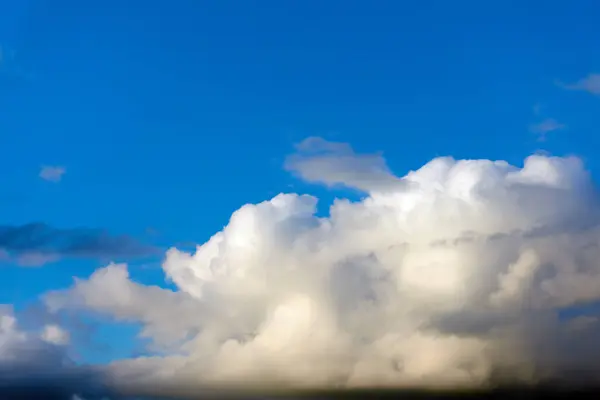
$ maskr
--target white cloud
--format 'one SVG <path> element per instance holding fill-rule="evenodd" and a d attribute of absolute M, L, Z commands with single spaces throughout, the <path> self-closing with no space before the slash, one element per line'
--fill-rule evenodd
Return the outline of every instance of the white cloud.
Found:
<path fill-rule="evenodd" d="M 538 135 L 538 140 L 543 141 L 545 140 L 548 133 L 559 130 L 565 129 L 566 125 L 563 124 L 552 118 L 547 118 L 542 121 L 538 123 L 530 125 L 530 132 Z"/>
<path fill-rule="evenodd" d="M 60 182 L 63 176 L 66 172 L 65 168 L 61 166 L 42 166 L 41 171 L 40 169 L 39 177 L 47 181 L 54 182 Z"/>
<path fill-rule="evenodd" d="M 202 326 L 202 321 L 194 319 L 197 315 L 201 315 L 204 310 L 191 296 L 184 292 L 173 292 L 156 287 L 146 286 L 130 281 L 125 264 L 111 264 L 106 267 L 98 270 L 87 280 L 78 280 L 67 296 L 59 292 L 48 294 L 47 303 L 51 311 L 63 308 L 83 305 L 97 311 L 112 315 L 118 320 L 127 322 L 136 321 L 141 321 L 145 323 L 145 329 L 141 334 L 153 338 L 164 346 L 180 343 L 190 332 Z M 178 318 L 172 321 L 173 311 L 177 309 Z"/>
<path fill-rule="evenodd" d="M 115 382 L 167 384 L 179 387 L 225 384 L 315 386 L 407 386 L 480 385 L 504 375 L 525 380 L 563 376 L 570 370 L 600 372 L 596 359 L 600 356 L 598 319 L 563 321 L 556 316 L 557 309 L 600 300 L 600 205 L 593 185 L 580 160 L 536 155 L 527 158 L 522 169 L 502 161 L 436 159 L 399 179 L 386 169 L 382 157 L 357 155 L 346 145 L 314 139 L 303 143 L 290 168 L 312 182 L 343 183 L 370 193 L 361 202 L 335 201 L 327 218 L 315 217 L 315 197 L 285 193 L 259 204 L 246 204 L 233 214 L 227 226 L 192 254 L 173 248 L 168 251 L 162 269 L 178 288 L 174 291 L 135 283 L 129 278 L 125 264 L 107 266 L 69 289 L 48 294 L 45 302 L 51 310 L 80 309 L 106 314 L 122 321 L 137 321 L 143 325 L 142 334 L 153 339 L 153 346 L 167 355 L 121 360 L 110 365 Z M 305 153 L 316 143 L 327 155 Z"/>
<path fill-rule="evenodd" d="M 600 74 L 590 74 L 586 77 L 581 79 L 573 84 L 561 85 L 565 88 L 571 90 L 576 90 L 585 91 L 594 95 L 600 95 Z"/>
<path fill-rule="evenodd" d="M 297 145 L 298 152 L 288 157 L 285 163 L 285 168 L 308 182 L 321 183 L 331 186 L 340 185 L 365 191 L 382 190 L 391 190 L 403 183 L 389 171 L 381 154 L 356 154 L 350 146 L 344 143 L 329 142 L 319 137 L 310 137 Z"/>
<path fill-rule="evenodd" d="M 44 327 L 41 336 L 42 340 L 55 345 L 65 345 L 69 343 L 70 337 L 69 333 L 59 326 L 54 324 L 50 324 L 45 326 Z"/>

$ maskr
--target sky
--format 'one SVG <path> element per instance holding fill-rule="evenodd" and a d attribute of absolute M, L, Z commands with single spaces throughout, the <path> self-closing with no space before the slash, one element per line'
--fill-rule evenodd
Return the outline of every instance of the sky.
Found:
<path fill-rule="evenodd" d="M 175 261 L 169 262 L 169 247 L 191 252 L 229 224 L 233 213 L 246 204 L 258 204 L 284 192 L 317 197 L 315 216 L 335 218 L 330 208 L 336 198 L 360 200 L 403 188 L 400 178 L 438 158 L 503 160 L 521 169 L 529 155 L 566 157 L 553 164 L 554 182 L 573 196 L 573 203 L 549 202 L 548 215 L 566 215 L 574 221 L 573 207 L 588 210 L 578 183 L 585 174 L 567 161 L 576 156 L 595 181 L 600 174 L 594 151 L 599 148 L 600 56 L 597 45 L 599 4 L 594 1 L 423 1 L 419 2 L 299 1 L 128 1 L 22 0 L 0 4 L 0 255 L 0 304 L 10 304 L 23 327 L 46 326 L 46 337 L 69 332 L 68 354 L 81 363 L 102 364 L 143 354 L 158 354 L 145 343 L 162 335 L 152 312 L 119 310 L 101 301 L 103 291 L 94 285 L 93 275 L 139 294 L 150 286 L 193 294 Z M 56 291 L 67 297 L 53 307 L 61 310 L 78 299 L 87 307 L 51 313 L 47 294 Z M 502 213 L 539 212 L 528 201 L 545 201 L 531 194 L 518 194 L 525 199 Z M 173 300 L 184 315 L 200 313 L 188 300 Z M 121 267 L 100 271 L 111 262 L 126 263 L 129 279 L 124 284 Z M 281 206 L 304 210 L 303 200 L 284 199 Z M 253 247 L 265 239 L 255 224 Z M 188 335 L 203 324 L 180 327 Z M 97 294 L 92 299 L 81 294 L 87 288 Z M 340 215 L 351 212 L 339 206 Z M 130 289 L 131 281 L 143 286 Z M 411 222 L 418 233 L 419 222 Z"/>

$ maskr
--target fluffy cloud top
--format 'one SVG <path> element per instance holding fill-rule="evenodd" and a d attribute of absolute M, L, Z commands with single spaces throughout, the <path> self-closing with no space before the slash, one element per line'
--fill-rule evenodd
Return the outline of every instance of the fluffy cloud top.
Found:
<path fill-rule="evenodd" d="M 345 185 L 368 193 L 360 202 L 335 201 L 325 219 L 315 216 L 316 197 L 284 193 L 262 203 L 245 205 L 233 214 L 227 226 L 191 253 L 172 248 L 167 252 L 163 267 L 166 277 L 178 287 L 173 291 L 131 281 L 125 264 L 112 264 L 95 272 L 88 280 L 77 280 L 71 288 L 46 295 L 45 302 L 52 311 L 80 309 L 109 315 L 120 321 L 134 321 L 143 324 L 142 336 L 152 339 L 152 346 L 160 355 L 115 361 L 110 367 L 115 383 L 163 383 L 181 387 L 226 384 L 306 387 L 411 386 L 480 386 L 499 379 L 516 379 L 528 382 L 565 376 L 573 370 L 579 378 L 599 372 L 598 317 L 560 318 L 559 310 L 600 300 L 600 204 L 593 184 L 579 159 L 532 155 L 519 168 L 502 161 L 437 158 L 400 178 L 390 173 L 381 157 L 357 155 L 348 145 L 310 138 L 288 162 L 286 166 L 309 181 Z"/>

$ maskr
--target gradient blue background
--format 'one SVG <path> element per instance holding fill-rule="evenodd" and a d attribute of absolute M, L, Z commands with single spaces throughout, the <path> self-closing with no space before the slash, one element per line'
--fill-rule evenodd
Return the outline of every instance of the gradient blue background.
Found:
<path fill-rule="evenodd" d="M 319 194 L 326 206 L 334 194 L 296 181 L 280 168 L 284 158 L 303 137 L 314 135 L 351 143 L 359 152 L 383 151 L 392 169 L 400 176 L 439 155 L 467 158 L 505 159 L 516 164 L 533 151 L 544 150 L 557 155 L 578 154 L 597 177 L 600 167 L 594 156 L 599 144 L 600 97 L 559 88 L 556 81 L 573 82 L 600 69 L 600 4 L 596 1 L 333 1 L 151 0 L 139 1 L 18 0 L 0 2 L 0 45 L 4 51 L 0 68 L 0 224 L 16 224 L 40 220 L 58 227 L 88 226 L 104 228 L 162 246 L 204 241 L 226 224 L 231 212 L 246 203 L 263 201 L 284 190 Z M 99 263 L 64 261 L 37 269 L 3 264 L 0 282 L 0 301 L 23 308 L 47 290 L 70 285 L 73 276 L 88 276 Z M 134 352 L 135 327 L 115 328 L 100 322 L 95 341 L 111 342 L 111 350 L 87 350 L 86 357 L 99 362 Z M 539 142 L 527 128 L 547 116 L 567 125 L 565 130 L 550 133 L 546 142 Z M 157 261 L 132 267 L 132 276 L 142 282 L 164 285 Z M 63 165 L 68 169 L 62 182 L 55 184 L 37 178 L 42 164 Z M 540 105 L 541 115 L 535 115 L 534 106 Z"/>

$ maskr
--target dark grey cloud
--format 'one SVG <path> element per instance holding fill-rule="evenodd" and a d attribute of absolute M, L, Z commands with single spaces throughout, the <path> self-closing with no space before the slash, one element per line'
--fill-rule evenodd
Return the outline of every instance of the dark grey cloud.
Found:
<path fill-rule="evenodd" d="M 25 331 L 20 329 L 15 321 L 11 308 L 6 306 L 0 306 L 0 399 L 70 399 L 78 397 L 88 399 L 98 399 L 111 393 L 107 383 L 107 377 L 103 368 L 78 365 L 69 357 L 69 347 L 65 345 L 50 343 L 32 331 Z"/>
<path fill-rule="evenodd" d="M 149 256 L 157 253 L 157 249 L 151 246 L 146 245 L 129 236 L 123 235 L 114 236 L 101 229 L 84 228 L 64 229 L 56 228 L 44 223 L 31 223 L 23 225 L 8 225 L 0 226 L 0 250 L 4 256 L 15 260 L 22 265 L 29 266 L 39 265 L 65 258 L 84 258 L 106 260 L 126 259 Z"/>
<path fill-rule="evenodd" d="M 61 352 L 55 349 L 45 348 L 47 349 L 35 349 L 44 353 L 36 355 L 36 359 L 28 359 L 0 365 L 0 399 L 31 399 L 36 398 L 64 400 L 81 399 L 90 400 L 95 399 L 118 398 L 110 388 L 103 373 L 95 368 L 70 365 L 65 365 L 67 359 L 56 359 L 62 357 Z M 26 351 L 32 352 L 31 348 Z"/>

